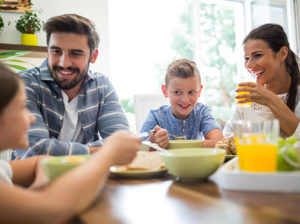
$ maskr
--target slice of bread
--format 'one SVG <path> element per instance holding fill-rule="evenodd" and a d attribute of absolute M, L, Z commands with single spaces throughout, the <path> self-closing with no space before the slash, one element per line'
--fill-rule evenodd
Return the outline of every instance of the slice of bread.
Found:
<path fill-rule="evenodd" d="M 137 155 L 131 163 L 126 166 L 128 170 L 155 170 L 160 169 L 165 167 L 160 155 L 160 153 L 156 151 L 146 152 L 148 151 L 138 151 Z"/>

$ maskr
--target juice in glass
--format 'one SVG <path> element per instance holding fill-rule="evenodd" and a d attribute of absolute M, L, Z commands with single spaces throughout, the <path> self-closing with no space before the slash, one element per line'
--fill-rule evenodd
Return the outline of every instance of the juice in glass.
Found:
<path fill-rule="evenodd" d="M 239 106 L 244 107 L 250 107 L 251 106 L 251 102 L 246 102 L 248 103 L 242 103 L 238 104 Z M 247 92 L 243 91 L 244 92 L 237 92 L 237 95 L 241 95 L 248 94 L 251 92 Z M 240 98 L 242 99 L 237 99 L 237 102 L 241 100 L 247 99 L 245 98 Z M 238 86 L 238 88 L 246 87 L 250 87 L 248 86 Z"/>
<path fill-rule="evenodd" d="M 238 120 L 233 123 L 234 132 L 240 171 L 241 170 L 245 171 L 258 172 L 275 172 L 277 163 L 277 148 L 279 132 L 279 124 L 278 120 L 274 119 L 275 120 L 259 120 L 255 121 L 251 120 Z"/>
<path fill-rule="evenodd" d="M 243 162 L 244 157 L 242 151 L 240 150 L 239 139 L 238 137 L 234 137 L 234 139 L 236 146 L 237 153 L 239 166 L 239 169 L 244 170 L 244 160 Z"/>
<path fill-rule="evenodd" d="M 276 170 L 277 152 L 277 146 L 272 144 L 239 144 L 238 151 L 239 163 L 240 169 L 245 171 L 260 172 L 275 172 Z"/>

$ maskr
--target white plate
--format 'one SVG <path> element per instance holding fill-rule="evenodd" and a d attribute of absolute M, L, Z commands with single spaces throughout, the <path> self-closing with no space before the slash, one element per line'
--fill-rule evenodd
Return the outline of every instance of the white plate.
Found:
<path fill-rule="evenodd" d="M 110 173 L 114 176 L 122 177 L 135 178 L 149 178 L 158 176 L 167 171 L 167 169 L 165 168 L 160 169 L 144 170 L 126 170 L 121 168 L 117 166 L 112 166 L 110 169 Z"/>

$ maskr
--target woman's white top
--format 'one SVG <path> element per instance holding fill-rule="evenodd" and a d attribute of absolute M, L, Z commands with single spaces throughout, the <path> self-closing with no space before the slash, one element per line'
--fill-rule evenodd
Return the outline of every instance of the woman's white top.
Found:
<path fill-rule="evenodd" d="M 9 164 L 10 163 L 4 160 L 0 160 L 0 181 L 7 183 L 12 186 L 13 186 L 12 179 L 13 174 L 11 165 Z"/>
<path fill-rule="evenodd" d="M 275 118 L 272 112 L 269 107 L 259 104 L 255 103 L 251 103 L 251 107 L 247 107 L 237 106 L 232 116 L 228 122 L 226 124 L 223 130 L 223 134 L 224 136 L 228 135 L 233 132 L 233 124 L 232 126 L 233 121 L 240 120 L 254 120 L 252 119 L 259 120 L 273 119 Z M 296 99 L 296 105 L 294 113 L 300 120 L 300 87 L 298 87 L 298 93 Z M 300 124 L 299 122 L 296 130 L 294 134 L 295 136 L 300 138 Z M 280 97 L 284 102 L 287 96 L 287 93 L 283 94 L 276 95 Z"/>

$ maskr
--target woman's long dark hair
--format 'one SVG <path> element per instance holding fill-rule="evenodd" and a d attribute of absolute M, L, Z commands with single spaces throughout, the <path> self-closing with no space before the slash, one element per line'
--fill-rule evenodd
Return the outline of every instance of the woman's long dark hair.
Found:
<path fill-rule="evenodd" d="M 300 73 L 299 68 L 299 58 L 290 48 L 289 42 L 286 34 L 281 26 L 277 24 L 264 24 L 254 29 L 247 35 L 243 41 L 243 45 L 250 39 L 260 39 L 266 42 L 271 49 L 276 53 L 285 45 L 288 49 L 288 53 L 287 57 L 285 61 L 286 67 L 288 73 L 291 77 L 291 84 L 287 95 L 286 102 L 287 106 L 293 111 L 295 110 L 297 93 L 298 86 Z"/>
<path fill-rule="evenodd" d="M 20 83 L 22 82 L 22 79 L 14 72 L 7 68 L 4 64 L 0 63 L 0 116 L 1 114 L 5 108 L 7 106 L 17 93 L 20 87 Z"/>

